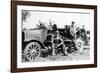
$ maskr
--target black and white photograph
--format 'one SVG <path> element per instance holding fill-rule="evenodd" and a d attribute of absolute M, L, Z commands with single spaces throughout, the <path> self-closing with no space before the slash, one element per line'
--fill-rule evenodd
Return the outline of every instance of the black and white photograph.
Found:
<path fill-rule="evenodd" d="M 91 26 L 91 20 L 92 20 L 90 12 L 87 10 L 86 10 L 82 12 L 81 10 L 77 11 L 70 9 L 65 9 L 67 10 L 62 9 L 61 11 L 57 10 L 51 10 L 51 7 L 49 11 L 49 9 L 43 10 L 40 6 L 40 10 L 36 7 L 35 6 L 33 10 L 24 9 L 26 10 L 22 9 L 21 10 L 21 30 L 21 55 L 19 56 L 23 56 L 21 58 L 21 62 L 27 63 L 38 62 L 52 62 L 57 61 L 55 62 L 66 61 L 76 61 L 89 60 L 91 57 L 91 53 L 90 52 L 92 48 L 89 47 L 92 45 L 90 45 L 92 38 L 93 37 L 90 37 L 92 31 L 89 29 L 91 29 L 90 24 Z M 37 8 L 36 10 L 34 9 Z"/>
<path fill-rule="evenodd" d="M 95 6 L 75 5 L 60 4 L 56 4 L 56 6 L 52 3 L 48 4 L 48 3 L 34 3 L 28 2 L 30 3 L 25 2 L 26 5 L 24 5 L 19 2 L 19 5 L 16 5 L 16 14 L 15 20 L 17 33 L 16 38 L 16 44 L 17 42 L 16 48 L 17 46 L 16 52 L 14 51 L 16 54 L 16 60 L 15 58 L 17 65 L 16 63 L 17 68 L 21 69 L 25 68 L 28 70 L 35 70 L 35 68 L 37 68 L 36 70 L 39 70 L 38 67 L 41 67 L 41 71 L 42 70 L 42 66 L 44 70 L 51 69 L 49 70 L 55 69 L 72 68 L 70 67 L 74 68 L 76 65 L 76 68 L 83 67 L 85 67 L 86 64 L 88 68 L 96 65 L 96 22 L 96 11 Z"/>
<path fill-rule="evenodd" d="M 90 19 L 90 15 L 89 13 L 79 12 L 68 12 L 52 11 L 30 10 L 23 10 L 21 11 L 22 15 L 22 62 L 39 62 L 44 61 L 42 62 L 51 61 L 62 61 L 67 60 L 65 61 L 82 60 L 86 60 L 90 59 Z"/>

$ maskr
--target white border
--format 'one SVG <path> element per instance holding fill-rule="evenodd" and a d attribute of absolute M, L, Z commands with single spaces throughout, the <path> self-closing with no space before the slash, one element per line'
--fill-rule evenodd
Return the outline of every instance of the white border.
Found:
<path fill-rule="evenodd" d="M 94 36 L 93 38 L 94 34 L 94 11 L 91 9 L 92 10 L 88 9 L 82 9 L 68 8 L 58 8 L 54 7 L 56 8 L 52 7 L 46 7 L 32 6 L 26 6 L 18 5 L 17 8 L 17 68 L 21 68 L 36 67 L 50 66 L 54 66 L 67 65 L 78 65 L 82 64 L 80 65 L 85 64 L 94 64 Z M 21 56 L 22 58 L 21 53 L 22 55 L 21 50 L 21 45 L 22 47 L 21 38 L 22 40 L 21 33 L 21 11 L 22 9 L 27 10 L 39 10 L 54 11 L 67 11 L 65 12 L 70 11 L 75 12 L 79 11 L 77 12 L 83 12 L 90 13 L 91 17 L 90 21 L 91 19 L 90 33 L 91 31 L 90 37 L 91 37 L 90 41 L 91 45 L 89 46 L 91 47 L 90 50 L 91 48 L 90 53 L 90 59 L 89 60 L 85 60 L 71 61 L 64 61 L 56 62 L 58 61 L 52 62 L 36 62 L 32 63 L 31 61 L 31 63 L 27 63 L 26 61 L 26 63 L 22 63 L 21 60 Z"/>

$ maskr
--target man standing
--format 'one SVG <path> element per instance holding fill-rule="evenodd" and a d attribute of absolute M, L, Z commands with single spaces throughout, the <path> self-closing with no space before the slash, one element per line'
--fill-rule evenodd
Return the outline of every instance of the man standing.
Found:
<path fill-rule="evenodd" d="M 72 21 L 70 28 L 70 34 L 75 37 L 77 29 L 77 28 L 74 21 Z"/>

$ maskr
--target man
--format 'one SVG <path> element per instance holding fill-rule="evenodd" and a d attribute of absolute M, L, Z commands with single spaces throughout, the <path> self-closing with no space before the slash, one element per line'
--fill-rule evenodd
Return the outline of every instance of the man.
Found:
<path fill-rule="evenodd" d="M 74 21 L 72 21 L 70 28 L 70 33 L 73 37 L 74 36 L 76 35 L 77 28 Z"/>

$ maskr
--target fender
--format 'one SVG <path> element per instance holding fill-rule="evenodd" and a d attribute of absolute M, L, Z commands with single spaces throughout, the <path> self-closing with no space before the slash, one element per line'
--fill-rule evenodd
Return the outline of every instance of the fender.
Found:
<path fill-rule="evenodd" d="M 27 44 L 31 42 L 38 42 L 40 44 L 41 48 L 45 48 L 45 46 L 43 45 L 44 44 L 37 40 L 30 40 L 32 41 L 28 41 Z"/>

